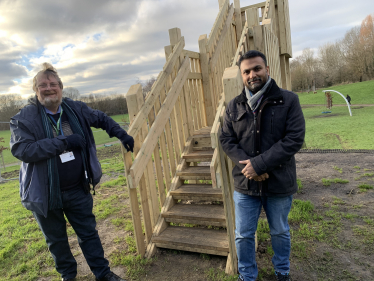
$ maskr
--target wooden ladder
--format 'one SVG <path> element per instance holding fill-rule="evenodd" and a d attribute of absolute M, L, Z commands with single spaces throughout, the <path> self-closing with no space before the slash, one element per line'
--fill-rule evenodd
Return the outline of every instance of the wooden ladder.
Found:
<path fill-rule="evenodd" d="M 197 162 L 211 162 L 213 154 L 213 150 L 211 147 L 210 127 L 205 127 L 198 131 L 188 140 L 185 148 L 175 176 L 161 212 L 160 217 L 154 231 L 151 241 L 153 248 L 158 247 L 224 256 L 228 256 L 229 250 L 227 231 L 224 229 L 217 229 L 217 227 L 226 227 L 226 220 L 224 211 L 223 198 L 221 189 L 214 188 L 206 182 L 211 181 L 212 177 L 209 166 L 197 166 Z M 188 227 L 192 224 L 195 227 Z"/>

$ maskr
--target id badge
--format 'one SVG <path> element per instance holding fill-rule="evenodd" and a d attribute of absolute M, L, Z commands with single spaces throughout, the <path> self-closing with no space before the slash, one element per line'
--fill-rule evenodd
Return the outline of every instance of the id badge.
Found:
<path fill-rule="evenodd" d="M 74 154 L 73 152 L 68 152 L 64 153 L 60 155 L 59 154 L 62 163 L 65 163 L 71 161 L 75 159 Z"/>

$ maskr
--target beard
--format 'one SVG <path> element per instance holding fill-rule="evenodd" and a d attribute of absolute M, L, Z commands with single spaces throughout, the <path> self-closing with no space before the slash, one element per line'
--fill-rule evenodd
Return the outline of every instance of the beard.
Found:
<path fill-rule="evenodd" d="M 47 108 L 51 108 L 58 107 L 62 102 L 62 96 L 58 97 L 60 96 L 57 95 L 52 97 L 48 96 L 45 96 L 43 100 L 39 100 L 42 105 Z"/>
<path fill-rule="evenodd" d="M 251 79 L 247 81 L 246 85 L 249 90 L 254 94 L 261 90 L 266 83 L 266 81 L 264 81 L 260 78 L 254 78 L 256 79 Z M 250 83 L 255 81 L 257 81 L 261 82 L 254 85 L 253 85 Z"/>

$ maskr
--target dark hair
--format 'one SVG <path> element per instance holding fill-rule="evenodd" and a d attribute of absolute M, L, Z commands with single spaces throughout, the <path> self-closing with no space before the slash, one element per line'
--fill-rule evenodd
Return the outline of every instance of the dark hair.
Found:
<path fill-rule="evenodd" d="M 242 62 L 244 60 L 256 57 L 261 57 L 263 60 L 265 64 L 265 68 L 267 65 L 267 61 L 265 56 L 262 52 L 255 50 L 250 50 L 241 56 L 238 62 L 239 69 Z"/>

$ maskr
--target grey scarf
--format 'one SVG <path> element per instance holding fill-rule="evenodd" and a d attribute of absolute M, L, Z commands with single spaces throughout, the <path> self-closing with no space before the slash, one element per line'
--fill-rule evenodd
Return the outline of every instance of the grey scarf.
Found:
<path fill-rule="evenodd" d="M 267 81 L 261 90 L 259 90 L 256 94 L 252 94 L 248 88 L 246 86 L 245 88 L 246 96 L 248 100 L 248 104 L 253 112 L 255 112 L 260 104 L 264 93 L 265 93 L 269 85 L 270 85 L 271 79 L 270 74 Z"/>

